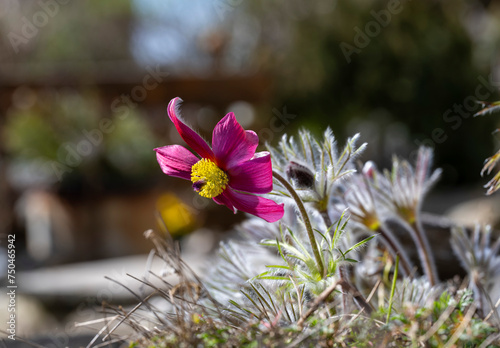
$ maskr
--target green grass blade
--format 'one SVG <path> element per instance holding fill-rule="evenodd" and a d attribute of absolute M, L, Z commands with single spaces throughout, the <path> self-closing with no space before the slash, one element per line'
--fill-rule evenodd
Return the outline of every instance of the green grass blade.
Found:
<path fill-rule="evenodd" d="M 396 258 L 395 271 L 394 269 L 393 281 L 392 283 L 390 297 L 389 302 L 389 306 L 386 320 L 386 324 L 390 323 L 389 322 L 392 309 L 393 301 L 395 290 L 398 273 L 399 261 L 399 257 L 397 254 Z"/>

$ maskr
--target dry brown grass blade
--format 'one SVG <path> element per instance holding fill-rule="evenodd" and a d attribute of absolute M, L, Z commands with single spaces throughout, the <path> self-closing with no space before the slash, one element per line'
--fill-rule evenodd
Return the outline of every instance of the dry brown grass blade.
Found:
<path fill-rule="evenodd" d="M 437 321 L 432 325 L 426 333 L 418 338 L 418 341 L 425 342 L 436 333 L 449 317 L 454 310 L 455 310 L 455 306 L 448 306 L 445 311 L 441 314 Z"/>
<path fill-rule="evenodd" d="M 102 333 L 108 329 L 111 322 L 112 322 L 120 316 L 115 316 L 111 318 L 110 319 L 106 318 L 100 319 L 89 322 L 79 323 L 75 323 L 75 327 L 90 325 L 94 323 L 100 322 L 104 319 L 106 321 L 110 320 L 109 321 L 109 323 L 107 322 L 106 323 L 98 332 L 85 348 L 90 348 L 95 343 Z"/>
<path fill-rule="evenodd" d="M 376 291 L 382 282 L 382 280 L 383 279 L 379 278 L 366 299 L 366 302 L 369 304 Z"/>
<path fill-rule="evenodd" d="M 469 308 L 466 313 L 461 322 L 452 336 L 448 341 L 443 347 L 444 348 L 449 348 L 453 346 L 455 342 L 459 339 L 461 334 L 464 332 L 473 316 L 476 310 L 476 307 L 474 303 L 469 307 Z"/>
<path fill-rule="evenodd" d="M 478 348 L 486 348 L 492 343 L 496 341 L 496 343 L 500 343 L 499 341 L 500 339 L 500 332 L 499 334 L 493 335 L 492 335 L 485 340 Z"/>
<path fill-rule="evenodd" d="M 498 315 L 497 308 L 499 307 L 500 303 L 500 298 L 499 298 L 488 314 L 484 319 L 484 321 L 488 321 L 491 316 L 496 312 L 496 315 Z M 500 322 L 499 322 L 496 324 L 500 326 Z"/>
<path fill-rule="evenodd" d="M 123 317 L 107 334 L 107 335 L 103 337 L 103 341 L 107 339 L 122 323 L 126 320 L 138 309 L 154 295 L 156 293 L 151 293 L 153 294 L 148 295 L 145 299 L 138 304 Z"/>

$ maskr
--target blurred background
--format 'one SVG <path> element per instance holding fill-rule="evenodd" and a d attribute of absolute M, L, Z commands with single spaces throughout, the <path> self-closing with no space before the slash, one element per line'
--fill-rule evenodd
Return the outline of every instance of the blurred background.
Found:
<path fill-rule="evenodd" d="M 445 172 L 429 209 L 442 213 L 453 203 L 483 196 L 482 186 L 489 180 L 479 175 L 484 160 L 500 146 L 492 132 L 499 127 L 498 116 L 472 118 L 479 109 L 476 100 L 498 100 L 500 84 L 500 2 L 485 0 L 428 0 L 422 1 L 374 0 L 282 0 L 278 1 L 212 0 L 116 0 L 100 1 L 42 0 L 38 1 L 0 0 L 0 231 L 3 246 L 8 234 L 16 234 L 16 270 L 25 274 L 25 285 L 19 283 L 32 312 L 37 308 L 44 320 L 22 332 L 27 336 L 42 334 L 48 326 L 60 328 L 83 299 L 92 298 L 95 288 L 76 294 L 64 291 L 57 274 L 81 275 L 69 267 L 86 261 L 91 269 L 99 268 L 99 260 L 147 254 L 152 245 L 142 237 L 145 229 L 168 230 L 177 238 L 188 235 L 185 248 L 203 253 L 215 247 L 217 238 L 206 237 L 221 234 L 244 217 L 194 194 L 189 184 L 162 174 L 152 148 L 182 142 L 165 113 L 169 99 L 178 96 L 185 100 L 181 110 L 186 120 L 209 140 L 215 123 L 231 110 L 245 128 L 255 130 L 263 142 L 276 144 L 283 133 L 292 134 L 304 126 L 319 136 L 329 125 L 341 143 L 358 131 L 369 145 L 362 160 L 374 160 L 380 167 L 389 166 L 392 154 L 411 158 L 420 144 L 435 148 L 437 165 Z M 6 263 L 1 261 L 0 275 L 5 279 Z M 52 283 L 53 288 L 36 289 Z"/>

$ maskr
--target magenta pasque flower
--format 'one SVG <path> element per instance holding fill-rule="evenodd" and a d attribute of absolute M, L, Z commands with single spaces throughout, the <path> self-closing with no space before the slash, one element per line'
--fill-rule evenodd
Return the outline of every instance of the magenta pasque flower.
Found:
<path fill-rule="evenodd" d="M 181 121 L 177 116 L 176 106 L 181 102 L 180 98 L 173 98 L 168 105 L 168 115 L 182 138 L 201 158 L 199 158 L 183 146 L 177 145 L 164 146 L 156 149 L 158 163 L 165 174 L 192 181 L 193 189 L 203 197 L 212 198 L 218 205 L 225 205 L 235 212 L 239 210 L 255 215 L 269 222 L 273 222 L 281 219 L 284 213 L 283 204 L 279 204 L 269 199 L 254 195 L 268 193 L 272 190 L 273 184 L 271 159 L 269 152 L 263 152 L 255 153 L 258 143 L 258 137 L 255 132 L 243 129 L 231 111 L 214 127 L 211 148 L 202 137 Z"/>

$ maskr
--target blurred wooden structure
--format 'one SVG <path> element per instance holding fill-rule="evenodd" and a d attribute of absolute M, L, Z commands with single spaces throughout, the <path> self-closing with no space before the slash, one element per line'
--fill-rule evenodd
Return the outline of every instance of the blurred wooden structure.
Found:
<path fill-rule="evenodd" d="M 80 89 L 90 87 L 98 92 L 106 101 L 111 101 L 123 94 L 130 94 L 133 88 L 142 85 L 144 77 L 149 74 L 151 70 L 158 70 L 163 74 L 168 75 L 157 86 L 149 90 L 145 99 L 139 102 L 144 108 L 153 105 L 166 105 L 172 97 L 180 96 L 185 100 L 193 103 L 208 104 L 217 108 L 226 106 L 231 102 L 241 100 L 257 104 L 269 100 L 271 93 L 271 78 L 262 75 L 242 76 L 235 75 L 231 76 L 218 75 L 204 76 L 180 76 L 173 67 L 151 66 L 142 68 L 131 62 L 110 62 L 108 63 L 93 63 L 89 65 L 77 63 L 60 63 L 56 65 L 38 66 L 32 68 L 19 64 L 6 64 L 0 65 L 0 117 L 11 104 L 13 92 L 20 86 L 27 86 L 34 89 L 53 88 L 69 88 Z M 36 75 L 27 71 L 39 71 Z"/>
<path fill-rule="evenodd" d="M 112 102 L 124 95 L 131 96 L 133 89 L 144 85 L 145 77 L 153 71 L 159 72 L 161 76 L 159 83 L 154 83 L 154 88 L 148 88 L 144 100 L 137 99 L 133 101 L 147 116 L 153 130 L 163 134 L 170 125 L 165 119 L 165 110 L 170 99 L 176 96 L 182 97 L 186 102 L 202 105 L 208 105 L 218 110 L 223 110 L 233 102 L 242 100 L 255 105 L 269 101 L 271 90 L 270 79 L 263 76 L 180 76 L 166 67 L 153 66 L 141 68 L 131 62 L 88 63 L 62 63 L 55 65 L 26 66 L 25 64 L 0 64 L 0 127 L 4 124 L 6 114 L 14 102 L 16 90 L 20 87 L 27 87 L 35 92 L 46 89 L 59 89 L 90 90 L 98 95 L 104 107 L 109 110 L 109 116 L 113 116 Z M 105 256 L 116 256 L 150 250 L 150 246 L 142 237 L 143 230 L 154 227 L 155 201 L 159 194 L 157 190 L 136 193 L 131 195 L 113 196 L 102 196 L 102 191 L 95 199 L 95 203 L 76 200 L 69 202 L 62 198 L 59 200 L 54 192 L 44 192 L 37 191 L 24 195 L 21 212 L 24 228 L 28 228 L 28 221 L 41 220 L 39 216 L 29 215 L 36 211 L 45 210 L 47 229 L 45 233 L 54 233 L 45 241 L 52 244 L 43 250 L 51 255 L 42 262 L 50 264 L 74 260 L 84 260 L 86 255 L 90 258 L 99 258 Z M 0 227 L 0 235 L 10 233 L 13 225 L 14 205 L 23 192 L 15 192 L 6 181 L 5 171 L 9 161 L 0 140 L 0 202 L 0 216 L 2 220 Z M 61 211 L 66 219 L 65 227 L 52 231 L 58 224 L 54 217 L 60 216 Z M 113 232 L 107 236 L 102 235 L 102 229 Z M 32 230 L 25 238 L 31 238 L 36 231 Z M 63 238 L 70 238 L 72 243 L 63 243 Z M 65 236 L 61 239 L 56 236 L 61 233 Z M 49 197 L 49 200 L 38 199 L 40 197 Z M 36 203 L 36 209 L 28 211 Z M 68 250 L 64 250 L 63 244 L 67 244 Z M 28 246 L 36 240 L 27 241 Z M 45 205 L 40 202 L 52 202 Z M 157 81 L 150 80 L 150 85 Z"/>

